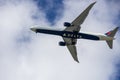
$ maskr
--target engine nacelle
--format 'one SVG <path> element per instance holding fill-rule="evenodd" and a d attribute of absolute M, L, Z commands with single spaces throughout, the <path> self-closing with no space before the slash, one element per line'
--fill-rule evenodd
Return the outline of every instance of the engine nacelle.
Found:
<path fill-rule="evenodd" d="M 66 46 L 66 43 L 64 42 L 59 42 L 59 45 L 62 46 Z"/>
<path fill-rule="evenodd" d="M 64 22 L 64 26 L 69 27 L 71 26 L 71 23 L 67 22 Z"/>

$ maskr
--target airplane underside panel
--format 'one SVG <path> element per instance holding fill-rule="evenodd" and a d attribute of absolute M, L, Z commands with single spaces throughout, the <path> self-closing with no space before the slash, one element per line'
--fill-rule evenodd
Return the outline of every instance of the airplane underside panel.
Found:
<path fill-rule="evenodd" d="M 66 38 L 79 39 L 83 39 L 96 40 L 100 40 L 98 36 L 87 34 L 83 33 L 79 33 L 66 31 L 61 31 L 49 30 L 41 29 L 37 29 L 36 32 L 38 33 L 42 33 L 49 34 L 58 35 Z"/>
<path fill-rule="evenodd" d="M 47 34 L 58 35 L 62 35 L 62 31 L 49 30 L 42 29 L 38 29 L 37 28 L 36 33 L 42 33 Z"/>
<path fill-rule="evenodd" d="M 88 34 L 80 33 L 82 39 L 95 40 L 99 40 L 101 39 L 97 36 Z"/>
<path fill-rule="evenodd" d="M 73 32 L 63 31 L 62 33 L 62 37 L 75 39 L 84 39 L 95 40 L 99 40 L 101 39 L 97 36 L 83 33 L 79 33 Z"/>

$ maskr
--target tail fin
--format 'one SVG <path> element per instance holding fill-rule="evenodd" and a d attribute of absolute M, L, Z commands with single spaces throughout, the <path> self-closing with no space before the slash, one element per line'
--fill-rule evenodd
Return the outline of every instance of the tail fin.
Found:
<path fill-rule="evenodd" d="M 115 35 L 118 30 L 119 27 L 114 28 L 116 29 L 110 31 L 104 34 L 110 37 L 113 37 L 113 39 Z M 106 41 L 108 45 L 112 50 L 113 46 L 113 40 L 108 40 L 110 41 Z"/>

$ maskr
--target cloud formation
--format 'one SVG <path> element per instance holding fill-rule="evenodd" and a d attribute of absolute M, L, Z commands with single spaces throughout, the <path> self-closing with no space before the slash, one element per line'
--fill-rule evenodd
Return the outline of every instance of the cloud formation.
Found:
<path fill-rule="evenodd" d="M 62 11 L 64 7 L 63 4 L 63 0 L 50 0 L 52 1 L 48 0 L 34 0 L 34 1 L 40 10 L 42 10 L 45 14 L 45 18 L 46 16 L 47 20 L 51 22 L 51 26 L 52 25 L 56 24 L 54 23 L 55 19 L 59 16 L 60 17 L 61 16 L 63 11 Z"/>
<path fill-rule="evenodd" d="M 120 44 L 118 36 L 119 34 L 116 35 L 117 39 L 114 42 L 114 49 L 112 50 L 109 49 L 105 42 L 99 42 L 84 40 L 78 40 L 77 48 L 78 50 L 78 55 L 80 62 L 80 64 L 74 62 L 69 52 L 66 47 L 62 47 L 58 46 L 58 42 L 62 40 L 62 38 L 50 35 L 38 34 L 36 34 L 30 31 L 29 28 L 34 25 L 46 26 L 50 26 L 50 22 L 46 19 L 45 14 L 44 12 L 40 10 L 34 1 L 30 0 L 32 1 L 26 0 L 28 1 L 20 0 L 7 0 L 3 1 L 1 0 L 0 9 L 0 37 L 1 35 L 0 42 L 0 80 L 57 80 L 74 80 L 72 79 L 79 80 L 109 80 L 116 70 L 115 63 L 119 60 L 120 56 L 119 57 L 120 48 L 119 44 Z M 94 6 L 90 12 L 90 14 L 82 25 L 81 31 L 97 32 L 104 33 L 109 30 L 110 30 L 116 26 L 117 26 L 114 21 L 118 19 L 116 18 L 119 14 L 119 6 L 118 6 L 113 2 L 108 2 L 103 0 L 99 0 Z M 63 22 L 67 21 L 70 22 L 82 12 L 90 3 L 94 2 L 95 1 L 81 0 L 75 0 L 77 1 L 69 0 L 65 0 L 63 1 L 64 5 L 64 8 L 62 17 L 58 17 L 55 21 L 56 23 L 53 28 L 57 26 L 58 27 L 59 27 L 63 26 Z"/>

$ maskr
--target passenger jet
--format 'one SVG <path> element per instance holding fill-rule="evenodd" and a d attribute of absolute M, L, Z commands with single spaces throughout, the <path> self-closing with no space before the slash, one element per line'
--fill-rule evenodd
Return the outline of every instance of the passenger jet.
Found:
<path fill-rule="evenodd" d="M 91 4 L 77 17 L 77 18 L 70 23 L 68 22 L 64 22 L 64 26 L 67 28 L 63 29 L 59 29 L 48 27 L 44 27 L 34 26 L 31 28 L 30 29 L 35 32 L 38 33 L 42 33 L 55 35 L 60 36 L 62 37 L 64 41 L 59 42 L 59 45 L 62 46 L 67 46 L 68 50 L 69 50 L 74 60 L 78 62 L 79 64 L 79 60 L 78 60 L 76 47 L 77 39 L 83 39 L 94 40 L 99 41 L 103 40 L 107 42 L 108 46 L 112 49 L 113 45 L 113 40 L 115 39 L 114 37 L 118 29 L 118 27 L 117 27 L 114 29 L 104 34 L 96 34 L 79 32 L 81 28 L 81 25 L 84 21 L 88 15 L 89 12 L 93 6 L 96 2 L 95 2 Z"/>

